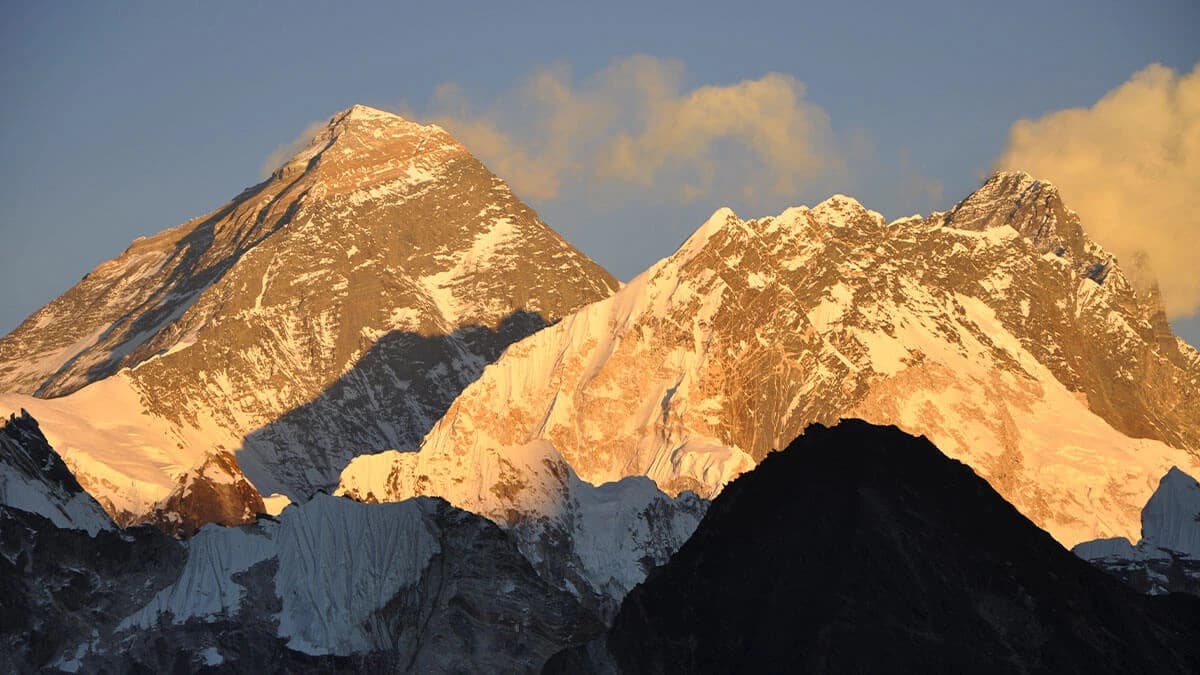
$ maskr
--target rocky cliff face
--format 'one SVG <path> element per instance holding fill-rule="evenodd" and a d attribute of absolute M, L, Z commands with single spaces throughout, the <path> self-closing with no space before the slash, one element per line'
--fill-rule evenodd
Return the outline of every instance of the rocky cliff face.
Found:
<path fill-rule="evenodd" d="M 610 672 L 633 673 L 767 671 L 808 672 L 1194 672 L 1200 665 L 1200 602 L 1187 596 L 1143 597 L 1077 559 L 1019 513 L 967 467 L 944 456 L 926 440 L 851 419 L 833 428 L 814 426 L 782 452 L 770 454 L 757 468 L 732 482 L 715 501 L 693 538 L 665 565 L 629 594 L 606 638 L 555 656 L 543 672 Z"/>
<path fill-rule="evenodd" d="M 1008 320 L 1021 326 L 1022 343 L 1071 391 L 1085 393 L 1088 407 L 1116 429 L 1129 437 L 1154 439 L 1195 453 L 1200 447 L 1200 401 L 1192 393 L 1200 389 L 1200 354 L 1172 333 L 1154 280 L 1143 259 L 1124 261 L 1122 266 L 1086 235 L 1077 214 L 1067 208 L 1055 186 L 1020 173 L 999 174 L 949 212 L 929 219 L 944 226 L 983 231 L 1009 226 L 1026 238 L 1037 252 L 1067 261 L 1079 281 L 1079 309 L 1071 326 L 1033 316 L 1024 321 Z M 1012 316 L 1012 307 L 998 309 Z M 1089 278 L 1096 284 L 1082 283 Z"/>
<path fill-rule="evenodd" d="M 164 510 L 179 522 L 195 524 L 217 515 L 206 507 L 178 512 L 184 480 L 213 462 L 227 463 L 230 454 L 258 492 L 300 499 L 335 484 L 341 468 L 356 454 L 414 447 L 459 391 L 509 344 L 618 288 L 616 280 L 554 233 L 494 175 L 441 128 L 416 124 L 359 105 L 336 115 L 311 143 L 267 179 L 206 216 L 134 243 L 123 255 L 102 265 L 0 342 L 1 408 L 29 408 L 80 480 L 122 522 L 138 521 Z M 217 510 L 222 519 L 258 506 L 252 496 Z"/>
<path fill-rule="evenodd" d="M 204 525 L 210 523 L 232 526 L 251 521 L 258 515 L 268 511 L 260 494 L 244 477 L 233 455 L 220 451 L 209 454 L 204 461 L 181 476 L 172 492 L 155 505 L 155 510 L 146 521 L 166 532 L 179 536 L 188 536 Z"/>
<path fill-rule="evenodd" d="M 331 669 L 382 669 L 391 672 L 535 672 L 553 651 L 597 636 L 604 624 L 570 594 L 552 587 L 538 575 L 503 531 L 482 518 L 457 510 L 440 500 L 418 500 L 401 504 L 367 505 L 321 495 L 304 505 L 287 508 L 279 520 L 265 519 L 235 529 L 209 525 L 184 545 L 147 526 L 89 537 L 87 533 L 59 528 L 39 516 L 0 505 L 0 588 L 7 598 L 0 622 L 0 666 L 10 672 L 29 672 L 45 668 L 75 672 L 198 671 L 217 665 L 240 672 L 327 672 Z"/>
<path fill-rule="evenodd" d="M 465 456 L 518 453 L 535 440 L 547 440 L 583 480 L 596 483 L 645 474 L 671 493 L 690 488 L 707 497 L 812 423 L 856 416 L 926 435 L 952 456 L 970 464 L 1024 513 L 1067 545 L 1095 537 L 1136 533 L 1139 510 L 1168 466 L 1197 467 L 1200 359 L 1184 342 L 1162 335 L 1161 308 L 1151 287 L 1138 288 L 1103 249 L 1091 242 L 1053 187 L 1022 174 L 998 174 L 949 213 L 889 222 L 849 197 L 836 196 L 814 207 L 791 208 L 773 219 L 743 220 L 721 209 L 678 250 L 614 294 L 515 345 L 460 396 L 423 442 L 420 462 L 442 464 L 452 474 Z M 342 475 L 342 490 L 352 494 L 369 476 L 395 476 L 393 484 L 373 490 L 380 501 L 421 493 L 407 478 L 413 458 L 387 453 L 354 461 Z"/>

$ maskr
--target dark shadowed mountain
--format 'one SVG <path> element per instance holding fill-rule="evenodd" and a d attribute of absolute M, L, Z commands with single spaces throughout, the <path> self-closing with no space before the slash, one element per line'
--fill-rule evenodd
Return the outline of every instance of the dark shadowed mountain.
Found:
<path fill-rule="evenodd" d="M 137 610 L 176 577 L 187 555 L 185 546 L 155 528 L 146 525 L 122 530 L 102 529 L 93 536 L 82 530 L 63 527 L 40 515 L 0 503 L 0 672 L 25 673 L 65 666 L 73 662 L 77 646 L 109 639 L 112 627 Z"/>
<path fill-rule="evenodd" d="M 714 502 L 695 534 L 673 558 L 627 596 L 607 637 L 555 656 L 545 671 L 655 673 L 682 672 L 1196 672 L 1200 667 L 1200 601 L 1181 595 L 1157 598 L 1140 595 L 1069 553 L 1004 500 L 967 466 L 946 457 L 925 439 L 859 421 L 845 421 L 832 428 L 813 425 L 785 451 L 769 454 L 756 469 L 735 480 Z"/>

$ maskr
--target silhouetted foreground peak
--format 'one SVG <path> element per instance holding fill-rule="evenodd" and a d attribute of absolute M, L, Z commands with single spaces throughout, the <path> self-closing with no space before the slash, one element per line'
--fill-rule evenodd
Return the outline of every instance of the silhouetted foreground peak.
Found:
<path fill-rule="evenodd" d="M 756 469 L 733 482 L 716 500 L 694 535 L 673 558 L 627 596 L 607 637 L 557 655 L 547 665 L 547 672 L 1139 672 L 1200 672 L 1200 604 L 1185 596 L 1142 597 L 1072 555 L 1005 501 L 967 466 L 946 457 L 926 439 L 859 421 L 845 421 L 832 428 L 814 424 L 785 451 L 770 454 Z"/>

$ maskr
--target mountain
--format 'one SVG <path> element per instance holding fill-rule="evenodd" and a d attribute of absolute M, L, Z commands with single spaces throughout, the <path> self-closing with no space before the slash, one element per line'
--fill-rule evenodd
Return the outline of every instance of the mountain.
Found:
<path fill-rule="evenodd" d="M 1079 544 L 1072 550 L 1079 556 L 1123 580 L 1141 592 L 1153 594 L 1184 592 L 1200 596 L 1200 486 L 1195 479 L 1173 466 L 1161 479 L 1158 487 L 1142 511 L 1142 537 L 1135 546 L 1126 538 L 1101 539 Z"/>
<path fill-rule="evenodd" d="M 38 672 L 44 669 L 78 671 L 68 665 L 73 662 L 77 646 L 109 639 L 110 627 L 148 602 L 158 590 L 170 583 L 185 559 L 186 547 L 163 532 L 146 525 L 122 530 L 100 529 L 93 537 L 83 530 L 63 528 L 39 514 L 0 504 L 0 588 L 4 611 L 0 612 L 0 670 L 12 673 Z"/>
<path fill-rule="evenodd" d="M 460 395 L 413 455 L 387 452 L 355 459 L 341 475 L 341 491 L 361 494 L 367 484 L 380 502 L 429 492 L 410 479 L 416 465 L 441 467 L 445 482 L 469 481 L 473 470 L 461 457 L 522 455 L 536 441 L 546 441 L 583 480 L 596 484 L 644 474 L 672 494 L 691 489 L 707 498 L 813 423 L 857 417 L 926 435 L 951 456 L 970 464 L 1022 512 L 1067 545 L 1102 536 L 1129 536 L 1138 530 L 1137 513 L 1169 466 L 1200 470 L 1200 354 L 1170 333 L 1153 283 L 1130 281 L 1112 256 L 1089 239 L 1055 187 L 1024 174 L 996 174 L 949 212 L 891 222 L 844 195 L 769 218 L 743 220 L 727 209 L 718 210 L 684 245 L 618 291 L 513 346 Z"/>
<path fill-rule="evenodd" d="M 451 457 L 421 452 L 401 453 L 398 461 L 379 474 L 369 472 L 375 461 L 355 466 L 366 467 L 352 484 L 343 484 L 336 493 L 362 502 L 401 501 L 394 496 L 436 496 L 447 500 L 456 507 L 485 517 L 507 529 L 543 578 L 568 591 L 603 618 L 611 618 L 621 599 L 653 568 L 664 563 L 689 538 L 709 505 L 690 491 L 671 499 L 646 477 L 630 477 L 596 486 L 582 480 L 547 441 L 534 441 L 524 446 L 506 449 L 505 453 L 480 449 L 458 453 Z"/>
<path fill-rule="evenodd" d="M 36 421 L 24 410 L 19 416 L 11 415 L 0 428 L 0 505 L 39 515 L 47 519 L 57 527 L 82 530 L 93 536 L 102 530 L 115 530 L 115 525 L 96 500 L 83 489 L 42 434 Z"/>
<path fill-rule="evenodd" d="M 460 390 L 509 344 L 616 290 L 619 282 L 550 229 L 495 176 L 445 131 L 360 105 L 339 113 L 301 150 L 268 178 L 207 215 L 135 243 L 30 317 L 0 343 L 0 409 L 29 409 L 79 480 L 121 524 L 157 518 L 187 531 L 206 521 L 238 522 L 333 486 L 346 462 L 356 454 L 415 447 Z M 203 500 L 215 492 L 243 501 L 215 506 Z"/>
<path fill-rule="evenodd" d="M 246 632 L 250 646 L 279 643 L 290 653 L 334 657 L 367 656 L 405 672 L 508 672 L 536 670 L 552 651 L 597 632 L 602 624 L 570 595 L 544 582 L 501 530 L 484 519 L 452 508 L 444 500 L 424 499 L 395 504 L 369 505 L 319 494 L 305 504 L 286 508 L 277 521 L 267 519 L 235 529 L 207 525 L 189 544 L 189 557 L 177 580 L 157 594 L 145 607 L 125 618 L 116 629 L 146 643 L 148 635 L 181 633 L 173 642 L 195 643 L 192 633 L 217 637 L 231 629 Z M 270 659 L 241 658 L 241 651 L 218 639 L 219 658 L 243 671 L 271 667 Z"/>
<path fill-rule="evenodd" d="M 496 525 L 433 498 L 372 506 L 321 494 L 303 505 L 286 508 L 278 520 L 267 518 L 235 529 L 209 524 L 184 545 L 148 525 L 91 537 L 82 532 L 57 528 L 41 517 L 0 506 L 0 590 L 5 591 L 5 611 L 0 619 L 0 666 L 7 672 L 30 672 L 44 668 L 88 672 L 194 672 L 216 664 L 241 672 L 317 672 L 371 668 L 399 672 L 534 672 L 555 650 L 596 636 L 604 625 L 572 596 L 544 582 Z"/>
<path fill-rule="evenodd" d="M 532 672 L 560 648 L 596 637 L 604 627 L 599 616 L 570 593 L 552 586 L 530 565 L 511 538 L 495 524 L 434 498 L 372 505 L 320 494 L 303 504 L 287 507 L 277 519 L 265 516 L 239 528 L 209 524 L 184 543 L 147 524 L 118 531 L 110 522 L 90 533 L 81 527 L 80 508 L 29 510 L 54 502 L 73 481 L 28 416 L 9 421 L 1 436 L 6 459 L 16 456 L 29 471 L 19 499 L 0 502 L 0 593 L 5 599 L 0 617 L 0 670 L 11 672 L 54 670 L 97 672 L 194 672 L 218 665 L 240 672 L 319 672 L 372 669 L 407 672 Z M 98 504 L 91 500 L 92 516 L 105 517 Z M 40 489 L 41 500 L 27 497 Z"/>
<path fill-rule="evenodd" d="M 4 672 L 34 672 L 65 656 L 62 650 L 68 641 L 84 642 L 99 637 L 98 631 L 140 608 L 174 577 L 186 554 L 184 545 L 149 525 L 119 530 L 96 501 L 85 492 L 39 430 L 37 421 L 24 412 L 9 419 L 0 429 L 0 593 L 3 609 L 0 613 L 0 669 Z"/>
<path fill-rule="evenodd" d="M 1196 672 L 1200 665 L 1200 601 L 1187 596 L 1157 598 L 1140 595 L 1073 556 L 1001 498 L 989 484 L 927 442 L 894 429 L 850 419 L 832 428 L 814 425 L 784 451 L 770 454 L 753 470 L 733 481 L 715 501 L 696 533 L 673 558 L 628 595 L 606 637 L 555 656 L 543 672 L 661 673 L 666 672 Z"/>

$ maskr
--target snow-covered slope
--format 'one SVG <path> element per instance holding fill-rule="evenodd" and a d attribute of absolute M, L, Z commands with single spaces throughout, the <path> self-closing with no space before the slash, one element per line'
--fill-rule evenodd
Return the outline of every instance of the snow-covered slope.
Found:
<path fill-rule="evenodd" d="M 36 421 L 23 410 L 20 416 L 11 415 L 0 428 L 0 505 L 43 516 L 59 527 L 83 530 L 93 535 L 102 530 L 115 530 L 115 525 L 95 499 L 80 487 L 72 474 L 42 434 Z"/>
<path fill-rule="evenodd" d="M 644 477 L 631 477 L 597 486 L 581 480 L 547 440 L 535 440 L 523 445 L 499 449 L 481 447 L 451 456 L 422 452 L 391 452 L 354 459 L 346 474 L 355 478 L 344 482 L 338 493 L 364 502 L 393 501 L 395 495 L 443 497 L 456 507 L 487 517 L 510 531 L 524 555 L 547 580 L 571 592 L 607 616 L 631 588 L 642 581 L 650 569 L 665 562 L 694 531 L 708 504 L 689 491 L 671 499 Z"/>
<path fill-rule="evenodd" d="M 498 179 L 443 130 L 358 105 L 340 113 L 272 177 L 207 215 L 133 244 L 122 256 L 103 264 L 0 341 L 0 393 L 0 410 L 26 408 L 36 416 L 84 485 L 123 521 L 144 519 L 216 454 L 229 453 L 261 494 L 303 498 L 333 485 L 346 462 L 358 453 L 415 447 L 458 392 L 510 343 L 617 289 L 617 281 L 553 232 Z M 255 511 L 260 505 L 247 503 L 229 512 Z"/>
<path fill-rule="evenodd" d="M 395 504 L 370 505 L 320 494 L 304 504 L 286 508 L 279 518 L 237 528 L 208 525 L 188 542 L 188 559 L 175 582 L 158 593 L 147 605 L 120 623 L 117 632 L 136 636 L 193 622 L 217 626 L 230 622 L 271 627 L 289 650 L 311 655 L 392 654 L 403 670 L 528 670 L 537 667 L 554 645 L 569 642 L 574 631 L 596 630 L 597 621 L 567 595 L 544 582 L 493 524 L 449 507 L 443 500 L 417 499 Z M 268 608 L 250 597 L 264 592 L 276 602 Z"/>
<path fill-rule="evenodd" d="M 602 622 L 570 594 L 547 584 L 521 555 L 512 540 L 493 523 L 430 498 L 375 506 L 320 494 L 307 503 L 287 508 L 278 520 L 266 519 L 234 529 L 209 524 L 195 537 L 179 542 L 147 526 L 95 535 L 57 528 L 41 517 L 0 506 L 0 589 L 5 600 L 0 632 L 0 671 L 40 672 L 44 669 L 78 672 L 196 672 L 206 666 L 221 666 L 234 672 L 535 672 L 550 653 L 598 634 Z"/>
<path fill-rule="evenodd" d="M 443 483 L 469 479 L 476 455 L 519 456 L 534 442 L 548 441 L 584 481 L 598 483 L 646 474 L 670 493 L 691 488 L 707 496 L 812 423 L 859 417 L 926 435 L 949 455 L 967 462 L 1030 518 L 1068 545 L 1090 538 L 1136 533 L 1138 511 L 1170 465 L 1196 469 L 1200 412 L 1200 368 L 1194 350 L 1170 336 L 1152 285 L 1135 288 L 1108 254 L 1088 239 L 1053 187 L 1023 174 L 998 174 L 949 213 L 890 222 L 846 196 L 835 196 L 813 208 L 792 208 L 773 218 L 745 220 L 722 208 L 676 251 L 613 295 L 514 345 L 457 399 L 423 442 L 418 459 L 394 453 L 359 458 L 342 473 L 341 490 L 389 501 L 427 493 L 403 477 L 381 486 L 377 476 L 407 476 L 414 462 L 440 467 Z"/>
<path fill-rule="evenodd" d="M 1142 531 L 1140 541 L 1135 545 L 1123 537 L 1100 539 L 1079 544 L 1073 550 L 1079 556 L 1121 578 L 1141 591 L 1156 594 L 1174 591 L 1182 591 L 1200 595 L 1200 482 L 1173 466 L 1162 478 L 1157 489 L 1142 510 Z"/>
<path fill-rule="evenodd" d="M 149 520 L 176 534 L 187 534 L 207 521 L 234 524 L 253 520 L 255 514 L 266 510 L 261 497 L 245 478 L 230 452 L 219 449 L 207 449 L 237 442 L 230 432 L 214 426 L 203 429 L 173 426 L 163 418 L 147 413 L 126 372 L 121 372 L 69 396 L 55 399 L 42 399 L 16 394 L 0 395 L 0 406 L 34 409 L 47 440 L 59 453 L 72 474 L 120 525 Z"/>
<path fill-rule="evenodd" d="M 173 623 L 238 615 L 245 588 L 233 578 L 267 559 L 276 560 L 275 593 L 283 603 L 278 618 L 280 636 L 288 638 L 288 647 L 304 652 L 348 654 L 393 646 L 377 642 L 392 636 L 375 632 L 369 620 L 401 590 L 416 586 L 434 554 L 440 551 L 437 533 L 426 519 L 433 509 L 417 500 L 368 508 L 348 500 L 319 495 L 303 505 L 284 510 L 278 523 L 267 521 L 234 529 L 209 524 L 188 542 L 189 558 L 176 582 L 159 593 L 149 605 L 123 623 L 122 628 L 152 629 L 165 613 Z"/>
<path fill-rule="evenodd" d="M 1147 503 L 1142 514 L 1143 529 L 1142 541 L 1155 548 L 1174 552 L 1200 560 L 1200 486 L 1194 478 L 1173 466 L 1161 480 L 1158 488 Z"/>

